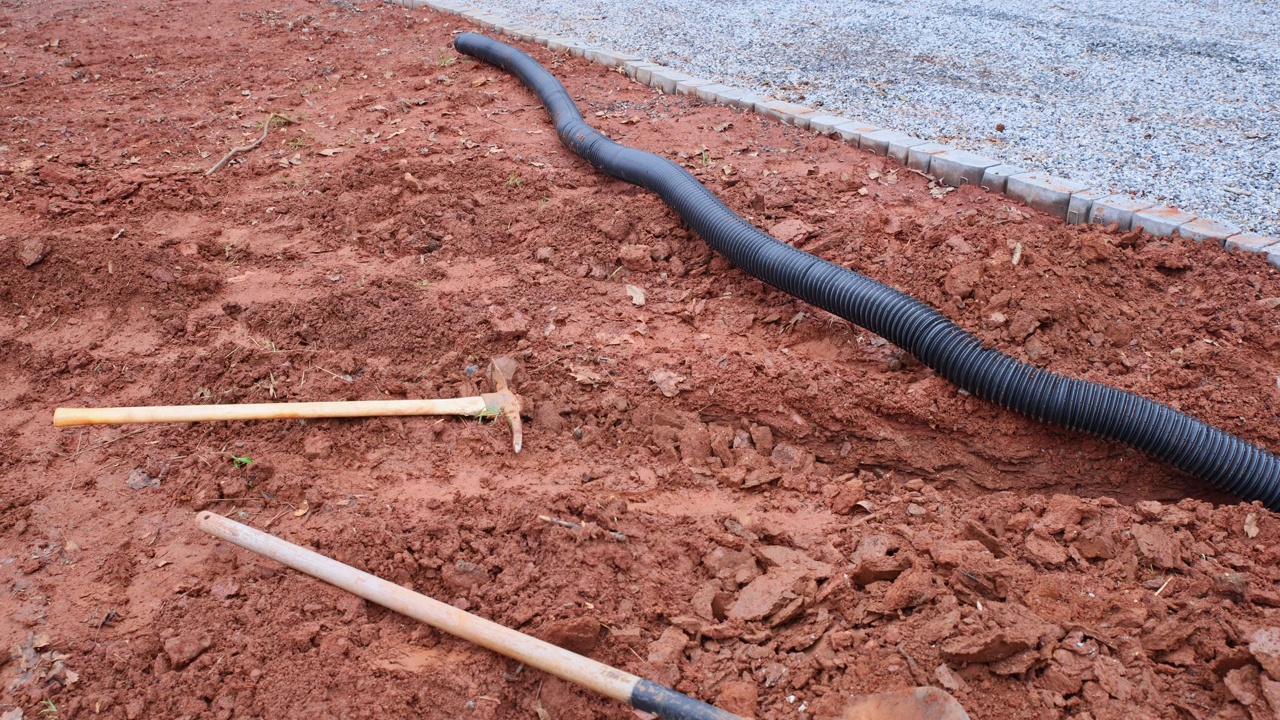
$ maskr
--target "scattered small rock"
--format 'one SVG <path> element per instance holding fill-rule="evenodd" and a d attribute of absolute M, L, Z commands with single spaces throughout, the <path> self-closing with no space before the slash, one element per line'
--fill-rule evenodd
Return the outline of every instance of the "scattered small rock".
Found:
<path fill-rule="evenodd" d="M 758 710 L 759 691 L 756 683 L 733 680 L 723 683 L 720 687 L 715 704 L 720 709 L 744 718 L 755 717 Z"/>
<path fill-rule="evenodd" d="M 937 593 L 933 585 L 933 574 L 928 570 L 917 567 L 905 571 L 894 581 L 885 595 L 882 602 L 882 607 L 885 612 L 890 612 L 915 607 L 930 602 L 935 597 Z"/>
<path fill-rule="evenodd" d="M 22 265 L 28 268 L 32 267 L 44 259 L 50 250 L 49 245 L 41 239 L 35 238 L 29 238 L 22 245 L 17 253 L 17 258 Z"/>
<path fill-rule="evenodd" d="M 665 368 L 660 368 L 650 373 L 649 380 L 656 385 L 662 394 L 667 397 L 674 397 L 679 394 L 680 390 L 678 384 L 686 379 L 685 377 Z"/>
<path fill-rule="evenodd" d="M 214 581 L 210 587 L 210 595 L 218 599 L 225 600 L 239 594 L 239 584 L 234 577 L 226 576 Z"/>
<path fill-rule="evenodd" d="M 902 544 L 898 537 L 887 535 L 873 535 L 862 538 L 852 558 L 852 578 L 860 585 L 866 585 L 872 582 L 895 579 L 910 566 L 910 560 L 901 552 Z"/>
<path fill-rule="evenodd" d="M 160 479 L 151 477 L 143 468 L 134 468 L 130 473 L 127 480 L 127 484 L 131 489 L 138 490 L 149 488 L 156 488 L 160 487 L 161 483 Z"/>
<path fill-rule="evenodd" d="M 1151 525 L 1139 524 L 1134 524 L 1130 530 L 1137 543 L 1139 555 L 1153 564 L 1157 568 L 1169 570 L 1182 568 L 1180 543 L 1163 528 Z"/>
<path fill-rule="evenodd" d="M 939 665 L 934 672 L 934 677 L 943 688 L 953 693 L 967 688 L 967 683 L 944 663 Z"/>
<path fill-rule="evenodd" d="M 688 636 L 680 628 L 673 626 L 668 626 L 657 640 L 649 646 L 648 661 L 656 665 L 672 664 L 678 662 L 689 642 Z"/>
<path fill-rule="evenodd" d="M 1280 627 L 1265 627 L 1255 630 L 1249 639 L 1249 651 L 1258 662 L 1273 678 L 1280 677 Z"/>
<path fill-rule="evenodd" d="M 164 652 L 168 657 L 173 669 L 180 670 L 184 668 L 212 646 L 212 639 L 208 636 L 202 636 L 193 633 L 189 633 L 170 638 L 164 642 Z"/>
<path fill-rule="evenodd" d="M 1036 529 L 1029 534 L 1023 545 L 1027 558 L 1043 566 L 1060 566 L 1068 559 L 1068 552 L 1043 529 Z"/>
<path fill-rule="evenodd" d="M 787 219 L 776 224 L 770 229 L 769 234 L 788 245 L 797 246 L 816 234 L 816 230 L 802 221 L 795 219 Z"/>
<path fill-rule="evenodd" d="M 618 258 L 623 267 L 630 271 L 643 272 L 652 270 L 654 266 L 651 249 L 649 245 L 622 245 L 619 249 Z"/>
<path fill-rule="evenodd" d="M 800 597 L 805 586 L 808 574 L 803 570 L 777 568 L 753 580 L 742 590 L 737 599 L 728 611 L 729 618 L 738 618 L 748 622 L 761 620 L 783 609 L 792 601 Z"/>
<path fill-rule="evenodd" d="M 853 513 L 859 502 L 866 499 L 866 490 L 864 480 L 854 477 L 842 484 L 836 494 L 829 499 L 828 505 L 835 514 L 848 514 Z"/>
<path fill-rule="evenodd" d="M 441 577 L 446 587 L 456 592 L 463 592 L 490 579 L 488 575 L 479 565 L 463 560 L 459 560 L 453 563 L 445 563 L 441 569 Z"/>
<path fill-rule="evenodd" d="M 597 647 L 601 628 L 599 621 L 591 617 L 583 616 L 574 618 L 551 621 L 539 629 L 539 636 L 546 641 L 581 655 L 588 655 Z"/>
<path fill-rule="evenodd" d="M 964 635 L 947 640 L 939 646 L 942 657 L 951 662 L 962 663 L 988 663 L 1005 659 L 1032 648 L 1037 644 L 1039 638 L 1031 635 L 1003 629 L 998 629 L 975 635 Z"/>

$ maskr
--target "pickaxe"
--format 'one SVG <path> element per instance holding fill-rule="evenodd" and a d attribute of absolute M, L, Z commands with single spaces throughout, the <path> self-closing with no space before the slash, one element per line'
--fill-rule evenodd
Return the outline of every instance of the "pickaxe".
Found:
<path fill-rule="evenodd" d="M 214 405 L 119 407 L 113 408 L 56 408 L 52 423 L 58 427 L 95 424 L 225 421 L 236 420 L 436 415 L 454 415 L 480 418 L 504 415 L 511 426 L 514 451 L 518 453 L 522 449 L 521 398 L 510 387 L 510 370 L 504 372 L 497 362 L 493 362 L 489 373 L 496 391 L 471 397 L 443 399 L 265 403 Z"/>

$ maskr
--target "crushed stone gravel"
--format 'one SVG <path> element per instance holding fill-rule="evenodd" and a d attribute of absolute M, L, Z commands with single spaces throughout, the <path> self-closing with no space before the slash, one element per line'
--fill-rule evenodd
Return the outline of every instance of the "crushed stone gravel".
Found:
<path fill-rule="evenodd" d="M 622 2 L 618 0 L 548 3 L 537 0 L 477 0 L 477 8 L 723 82 L 804 103 L 1106 189 L 1188 209 L 1208 219 L 1229 221 L 1248 231 L 1280 236 L 1280 42 L 1280 4 L 1271 0 L 1114 3 L 1102 0 L 1069 3 L 1023 0 L 883 0 L 860 3 L 824 3 L 783 0 Z"/>

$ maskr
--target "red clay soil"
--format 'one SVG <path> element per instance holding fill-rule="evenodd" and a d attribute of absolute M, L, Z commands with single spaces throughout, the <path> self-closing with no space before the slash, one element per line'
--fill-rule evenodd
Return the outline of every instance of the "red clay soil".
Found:
<path fill-rule="evenodd" d="M 633 712 L 199 534 L 193 512 L 207 507 L 481 615 L 760 719 L 836 717 L 848 696 L 931 683 L 951 690 L 975 718 L 1273 718 L 1280 709 L 1280 520 L 1115 444 L 1042 425 L 967 396 L 877 337 L 762 286 L 714 256 L 654 195 L 600 175 L 561 146 L 535 98 L 505 74 L 452 51 L 458 18 L 372 3 L 0 2 L 0 313 L 0 640 L 0 711 L 4 718 L 389 718 L 629 718 Z M 1189 241 L 1070 226 L 968 186 L 949 193 L 890 161 L 747 114 L 662 95 L 585 61 L 524 46 L 564 81 L 590 121 L 619 141 L 679 160 L 738 212 L 790 242 L 917 295 L 990 343 L 1052 370 L 1110 383 L 1171 404 L 1272 449 L 1280 448 L 1276 271 L 1255 257 Z M 248 422 L 53 429 L 53 407 L 458 396 L 488 390 L 483 367 L 499 355 L 517 359 L 528 413 L 524 452 L 514 455 L 503 424 L 440 418 Z M 258 140 L 269 113 L 277 114 L 264 143 L 205 174 L 229 149 Z M 541 514 L 583 523 L 577 531 L 540 522 Z"/>

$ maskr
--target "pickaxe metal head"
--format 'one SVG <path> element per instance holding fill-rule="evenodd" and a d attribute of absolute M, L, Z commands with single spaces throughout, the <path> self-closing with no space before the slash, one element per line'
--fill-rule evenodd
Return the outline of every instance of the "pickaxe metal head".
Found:
<path fill-rule="evenodd" d="M 499 362 L 505 359 L 493 359 L 490 368 L 490 377 L 496 392 L 482 394 L 481 396 L 485 403 L 485 415 L 504 415 L 510 424 L 514 451 L 518 454 L 522 448 L 522 423 L 521 419 L 522 401 L 519 395 L 515 394 L 510 385 L 514 375 L 514 362 Z"/>

